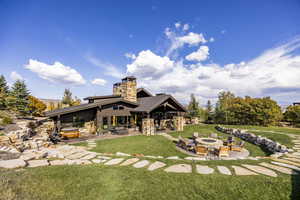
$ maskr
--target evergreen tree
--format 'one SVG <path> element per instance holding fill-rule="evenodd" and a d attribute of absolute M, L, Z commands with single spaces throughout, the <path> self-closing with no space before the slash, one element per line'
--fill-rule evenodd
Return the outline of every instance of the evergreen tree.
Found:
<path fill-rule="evenodd" d="M 206 120 L 207 122 L 211 123 L 213 119 L 213 108 L 210 100 L 208 100 L 206 108 L 206 113 L 207 115 Z"/>
<path fill-rule="evenodd" d="M 198 117 L 199 115 L 199 103 L 196 99 L 194 95 L 195 94 L 191 94 L 191 98 L 190 102 L 188 106 L 188 112 L 190 113 L 188 113 L 190 117 Z"/>
<path fill-rule="evenodd" d="M 71 93 L 70 89 L 65 89 L 64 94 L 62 101 L 62 103 L 68 105 L 68 106 L 72 106 L 73 101 L 72 96 L 72 91 Z"/>
<path fill-rule="evenodd" d="M 8 88 L 7 83 L 4 76 L 2 74 L 0 77 L 0 109 L 4 109 L 7 108 L 7 98 L 9 91 L 9 86 Z"/>
<path fill-rule="evenodd" d="M 24 115 L 28 114 L 29 97 L 30 93 L 27 89 L 27 87 L 24 81 L 18 80 L 13 84 L 13 85 L 11 89 L 10 96 L 11 94 L 10 103 L 12 107 L 14 105 L 16 111 L 17 111 Z"/>

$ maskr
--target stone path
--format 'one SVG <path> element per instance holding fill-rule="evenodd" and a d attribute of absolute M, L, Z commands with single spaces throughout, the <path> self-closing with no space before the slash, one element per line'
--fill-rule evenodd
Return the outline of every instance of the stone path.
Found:
<path fill-rule="evenodd" d="M 238 166 L 232 166 L 232 167 L 234 170 L 236 175 L 242 175 L 240 176 L 249 175 L 258 175 L 258 174 L 242 167 Z"/>
<path fill-rule="evenodd" d="M 268 176 L 277 177 L 277 174 L 273 171 L 264 167 L 255 165 L 242 164 L 244 165 L 241 165 L 255 172 L 263 174 Z"/>
<path fill-rule="evenodd" d="M 143 160 L 141 161 L 140 161 L 134 164 L 133 167 L 138 168 L 142 168 L 150 164 L 151 163 L 147 160 Z"/>
<path fill-rule="evenodd" d="M 137 158 L 132 158 L 130 159 L 129 159 L 120 164 L 120 166 L 127 166 L 137 162 L 138 161 L 140 160 Z"/>
<path fill-rule="evenodd" d="M 158 161 L 157 161 L 153 163 L 148 167 L 149 172 L 150 171 L 154 171 L 155 170 L 166 166 L 166 164 L 162 162 Z"/>
<path fill-rule="evenodd" d="M 175 164 L 177 165 L 173 165 L 165 169 L 164 171 L 168 172 L 181 173 L 191 173 L 192 171 L 192 166 L 188 164 Z"/>
<path fill-rule="evenodd" d="M 218 171 L 222 174 L 227 175 L 232 175 L 231 171 L 226 167 L 224 166 L 217 166 Z"/>
<path fill-rule="evenodd" d="M 259 163 L 260 165 L 266 167 L 280 172 L 285 174 L 294 175 L 298 174 L 298 173 L 291 169 L 279 166 L 274 165 L 267 163 L 266 163 L 262 162 L 264 163 Z"/>
<path fill-rule="evenodd" d="M 137 169 L 142 168 L 146 169 L 149 171 L 154 171 L 160 169 L 165 172 L 172 173 L 192 173 L 194 167 L 195 173 L 209 175 L 218 173 L 222 175 L 242 176 L 253 175 L 265 175 L 273 177 L 277 177 L 280 173 L 287 174 L 300 174 L 300 152 L 296 152 L 284 154 L 279 158 L 272 158 L 271 163 L 264 162 L 256 164 L 243 164 L 240 166 L 236 165 L 230 166 L 217 166 L 211 167 L 200 163 L 205 159 L 197 157 L 192 157 L 192 156 L 184 158 L 183 160 L 197 162 L 197 164 L 184 164 L 186 163 L 169 165 L 163 162 L 155 160 L 156 159 L 162 159 L 182 161 L 183 159 L 176 156 L 165 157 L 159 156 L 143 156 L 135 157 L 126 153 L 118 152 L 115 154 L 110 154 L 90 152 L 84 147 L 65 145 L 61 145 L 54 149 L 42 149 L 38 151 L 25 151 L 19 159 L 7 160 L 0 160 L 0 167 L 5 168 L 39 167 L 51 165 L 85 165 L 94 163 L 95 164 L 102 164 L 106 166 L 112 166 L 116 165 L 121 166 L 130 166 Z M 97 143 L 93 140 L 88 140 L 88 149 L 94 148 Z M 173 140 L 174 138 L 166 133 L 166 136 Z M 155 159 L 152 161 L 144 160 L 140 158 L 149 159 Z M 300 137 L 296 140 L 300 145 Z M 256 158 L 252 158 L 252 160 L 259 160 Z M 114 158 L 107 156 L 108 155 L 114 156 Z"/>
<path fill-rule="evenodd" d="M 200 165 L 196 165 L 196 169 L 197 173 L 202 174 L 212 174 L 214 171 L 214 169 L 207 166 Z"/>
<path fill-rule="evenodd" d="M 116 165 L 120 163 L 125 159 L 123 158 L 116 158 L 114 159 L 107 161 L 109 162 L 104 163 L 104 165 Z"/>

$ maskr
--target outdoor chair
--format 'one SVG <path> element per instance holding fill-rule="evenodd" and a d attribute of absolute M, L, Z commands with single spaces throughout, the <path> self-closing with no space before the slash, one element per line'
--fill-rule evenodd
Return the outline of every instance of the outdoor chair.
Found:
<path fill-rule="evenodd" d="M 229 148 L 231 148 L 231 151 L 236 151 L 241 152 L 245 144 L 245 142 L 244 141 L 240 141 L 238 144 L 234 145 L 233 145 Z"/>
<path fill-rule="evenodd" d="M 218 154 L 219 157 L 228 157 L 229 155 L 229 147 L 225 146 L 221 146 L 219 149 Z"/>
<path fill-rule="evenodd" d="M 198 132 L 194 132 L 192 137 L 194 138 L 192 139 L 195 139 L 199 137 L 199 133 Z"/>
<path fill-rule="evenodd" d="M 195 146 L 195 150 L 197 155 L 207 156 L 208 155 L 208 151 L 207 147 L 203 146 Z"/>

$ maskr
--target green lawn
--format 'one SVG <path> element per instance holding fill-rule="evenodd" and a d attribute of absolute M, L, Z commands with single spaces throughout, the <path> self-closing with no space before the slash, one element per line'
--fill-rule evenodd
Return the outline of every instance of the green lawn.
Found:
<path fill-rule="evenodd" d="M 92 149 L 92 151 L 104 153 L 104 152 L 108 153 L 112 153 L 121 152 L 131 154 L 141 154 L 155 156 L 165 156 L 163 157 L 172 156 L 176 156 L 185 157 L 188 156 L 176 150 L 176 144 L 169 140 L 168 140 L 162 136 L 145 136 L 141 135 L 139 136 L 133 136 L 113 139 L 101 140 L 96 142 L 97 144 L 96 148 Z"/>
<path fill-rule="evenodd" d="M 182 174 L 166 173 L 161 170 L 150 172 L 145 169 L 136 169 L 132 167 L 128 167 L 96 165 L 74 166 L 55 166 L 26 169 L 21 171 L 13 170 L 0 170 L 0 200 L 18 199 L 23 200 L 34 200 L 38 199 L 49 200 L 93 200 L 97 199 L 106 200 L 142 199 L 146 200 L 151 199 L 172 199 L 189 200 L 193 199 L 202 200 L 233 200 L 237 199 L 242 200 L 262 199 L 267 200 L 286 200 L 291 199 L 295 200 L 300 199 L 300 182 L 299 177 L 294 176 L 282 175 L 276 178 L 267 177 L 262 175 L 258 176 L 227 176 L 218 174 L 210 175 L 200 175 L 195 173 L 189 174 Z"/>

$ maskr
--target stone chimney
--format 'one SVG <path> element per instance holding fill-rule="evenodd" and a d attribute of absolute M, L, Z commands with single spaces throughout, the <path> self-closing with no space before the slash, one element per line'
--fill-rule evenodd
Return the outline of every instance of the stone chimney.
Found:
<path fill-rule="evenodd" d="M 118 95 L 122 96 L 122 89 L 121 84 L 119 81 L 117 84 L 116 82 L 113 86 L 113 95 Z"/>
<path fill-rule="evenodd" d="M 136 78 L 133 76 L 129 76 L 122 79 L 121 88 L 121 95 L 125 100 L 133 102 L 137 102 L 137 87 Z"/>

